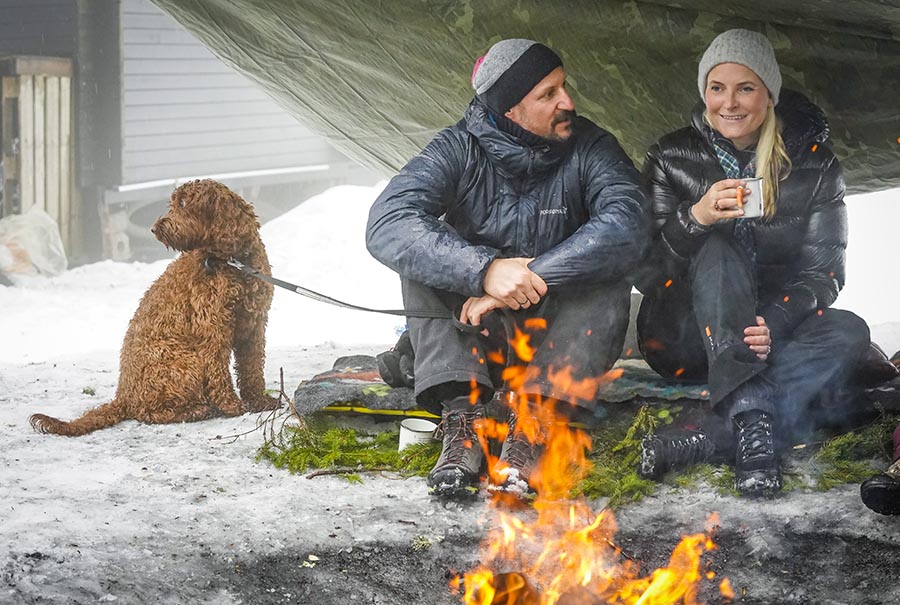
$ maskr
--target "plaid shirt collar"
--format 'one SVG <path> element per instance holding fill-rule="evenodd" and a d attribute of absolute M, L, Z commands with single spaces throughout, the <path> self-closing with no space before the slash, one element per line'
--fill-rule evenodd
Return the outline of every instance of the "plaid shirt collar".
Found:
<path fill-rule="evenodd" d="M 719 141 L 717 136 L 712 142 L 720 165 L 728 178 L 749 178 L 755 176 L 756 163 L 756 156 L 755 152 L 751 152 L 752 156 L 742 170 L 738 159 L 732 151 L 733 147 L 729 142 L 728 148 Z"/>

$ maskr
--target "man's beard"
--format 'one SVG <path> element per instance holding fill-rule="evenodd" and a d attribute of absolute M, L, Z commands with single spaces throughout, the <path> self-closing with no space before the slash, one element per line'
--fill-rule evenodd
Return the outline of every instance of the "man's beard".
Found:
<path fill-rule="evenodd" d="M 563 110 L 555 114 L 551 122 L 551 133 L 547 138 L 552 141 L 561 142 L 566 140 L 570 137 L 572 130 L 572 126 L 577 115 L 575 110 Z M 569 122 L 567 130 L 562 134 L 558 134 L 556 130 L 557 125 L 567 121 Z"/>

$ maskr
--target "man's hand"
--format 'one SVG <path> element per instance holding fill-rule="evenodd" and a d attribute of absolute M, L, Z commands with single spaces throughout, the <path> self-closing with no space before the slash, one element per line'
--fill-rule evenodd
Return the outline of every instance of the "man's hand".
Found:
<path fill-rule="evenodd" d="M 498 300 L 511 309 L 516 310 L 529 307 L 533 304 L 537 304 L 547 292 L 548 288 L 542 278 L 532 271 L 526 266 L 534 259 L 528 258 L 511 258 L 507 259 L 496 259 L 489 266 L 482 286 L 486 294 Z"/>
<path fill-rule="evenodd" d="M 769 329 L 766 324 L 765 319 L 761 316 L 756 316 L 757 325 L 745 328 L 744 333 L 744 341 L 754 353 L 756 353 L 759 359 L 765 361 L 771 351 L 771 338 Z"/>
<path fill-rule="evenodd" d="M 507 308 L 503 302 L 489 295 L 479 297 L 470 297 L 463 305 L 460 314 L 459 319 L 461 323 L 476 326 L 481 325 L 482 317 L 493 310 Z M 481 333 L 486 336 L 490 335 L 485 328 Z"/>

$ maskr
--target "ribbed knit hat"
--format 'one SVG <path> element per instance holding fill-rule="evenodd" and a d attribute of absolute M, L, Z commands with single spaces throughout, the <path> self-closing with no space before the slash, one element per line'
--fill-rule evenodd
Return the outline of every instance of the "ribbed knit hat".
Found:
<path fill-rule="evenodd" d="M 548 47 L 535 41 L 524 39 L 508 39 L 495 43 L 485 55 L 476 62 L 473 71 L 471 83 L 478 97 L 490 108 L 502 115 L 522 100 L 535 86 L 555 69 L 563 65 L 560 57 Z"/>
<path fill-rule="evenodd" d="M 782 80 L 780 70 L 772 46 L 766 37 L 758 32 L 742 29 L 732 29 L 718 35 L 705 51 L 699 63 L 698 76 L 698 87 L 701 97 L 705 97 L 708 73 L 717 65 L 724 63 L 735 63 L 743 65 L 752 70 L 763 82 L 772 96 L 774 104 L 778 103 Z"/>

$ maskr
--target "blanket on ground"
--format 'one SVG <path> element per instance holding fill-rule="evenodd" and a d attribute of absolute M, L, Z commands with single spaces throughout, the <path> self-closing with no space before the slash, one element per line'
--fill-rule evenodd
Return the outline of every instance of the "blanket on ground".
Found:
<path fill-rule="evenodd" d="M 435 417 L 430 413 L 417 407 L 411 389 L 406 387 L 391 388 L 381 380 L 374 357 L 365 355 L 339 357 L 331 369 L 300 383 L 294 394 L 294 404 L 300 414 L 306 415 L 319 411 L 385 415 Z M 684 400 L 700 402 L 709 399 L 706 385 L 667 383 L 642 360 L 628 359 L 619 361 L 610 375 L 617 376 L 602 385 L 598 394 L 598 402 L 606 404 L 624 403 L 637 399 L 649 401 L 666 402 Z"/>

